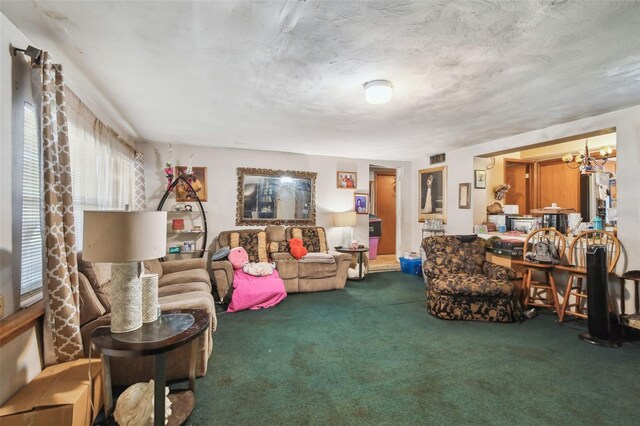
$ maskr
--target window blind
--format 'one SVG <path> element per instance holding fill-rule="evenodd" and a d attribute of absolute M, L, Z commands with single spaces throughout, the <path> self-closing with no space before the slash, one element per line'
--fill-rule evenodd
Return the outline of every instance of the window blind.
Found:
<path fill-rule="evenodd" d="M 23 132 L 24 136 L 23 149 L 22 196 L 22 223 L 21 262 L 21 299 L 23 300 L 31 296 L 42 288 L 43 278 L 43 206 L 42 183 L 41 151 L 39 142 L 36 112 L 31 104 L 24 102 L 24 117 Z"/>

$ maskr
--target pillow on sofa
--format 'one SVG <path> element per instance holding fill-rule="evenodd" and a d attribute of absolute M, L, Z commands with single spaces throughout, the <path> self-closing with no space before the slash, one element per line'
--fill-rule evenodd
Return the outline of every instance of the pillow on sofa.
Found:
<path fill-rule="evenodd" d="M 98 299 L 87 277 L 83 274 L 79 274 L 78 278 L 79 284 L 80 324 L 81 326 L 98 318 L 105 314 L 105 309 Z"/>
<path fill-rule="evenodd" d="M 154 259 L 150 260 L 146 260 L 143 262 L 145 270 L 145 273 L 150 274 L 157 274 L 160 279 L 163 275 L 163 270 L 160 261 L 157 259 Z"/>
<path fill-rule="evenodd" d="M 242 247 L 245 249 L 249 257 L 249 262 L 268 262 L 266 238 L 266 234 L 264 231 L 258 232 L 243 232 L 232 232 L 229 236 L 229 243 L 231 248 Z"/>
<path fill-rule="evenodd" d="M 82 258 L 82 253 L 78 252 L 78 270 L 87 277 L 98 299 L 107 313 L 111 312 L 110 306 L 111 288 L 111 263 L 104 263 L 84 261 Z"/>
<path fill-rule="evenodd" d="M 310 252 L 320 252 L 324 253 L 328 252 L 327 248 L 325 230 L 321 227 L 309 227 L 297 228 L 292 228 L 291 234 L 293 238 L 299 238 L 302 240 L 305 247 Z"/>
<path fill-rule="evenodd" d="M 289 248 L 287 242 L 288 241 L 273 241 L 269 243 L 267 247 L 269 256 L 273 253 L 285 252 L 289 252 Z"/>

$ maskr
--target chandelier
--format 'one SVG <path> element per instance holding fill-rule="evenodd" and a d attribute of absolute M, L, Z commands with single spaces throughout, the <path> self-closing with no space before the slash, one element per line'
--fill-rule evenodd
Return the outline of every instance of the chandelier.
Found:
<path fill-rule="evenodd" d="M 581 174 L 590 174 L 594 172 L 603 170 L 603 167 L 613 152 L 613 148 L 610 146 L 602 146 L 599 151 L 600 155 L 599 159 L 592 157 L 588 145 L 588 138 L 585 141 L 585 146 L 584 150 L 580 150 L 575 156 L 571 153 L 567 153 L 562 157 L 562 161 L 568 166 L 573 169 L 579 169 Z"/>

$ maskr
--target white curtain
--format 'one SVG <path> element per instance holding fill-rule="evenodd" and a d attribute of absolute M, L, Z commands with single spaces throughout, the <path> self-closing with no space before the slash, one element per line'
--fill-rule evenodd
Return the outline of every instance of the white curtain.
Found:
<path fill-rule="evenodd" d="M 73 200 L 76 223 L 77 242 L 78 250 L 82 250 L 83 222 L 83 210 L 105 210 L 122 209 L 133 206 L 135 186 L 135 150 L 130 146 L 110 128 L 103 123 L 68 89 L 67 106 L 71 155 L 71 165 L 73 188 Z"/>

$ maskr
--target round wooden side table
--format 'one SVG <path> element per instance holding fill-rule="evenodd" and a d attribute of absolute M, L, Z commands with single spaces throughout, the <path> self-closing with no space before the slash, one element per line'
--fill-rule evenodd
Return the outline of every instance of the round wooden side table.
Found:
<path fill-rule="evenodd" d="M 173 406 L 180 409 L 175 410 L 179 416 L 172 416 L 168 419 L 170 425 L 183 423 L 190 415 L 195 403 L 195 377 L 197 346 L 197 337 L 204 333 L 209 325 L 209 316 L 204 310 L 177 310 L 162 314 L 159 319 L 152 323 L 145 324 L 139 329 L 125 333 L 112 334 L 109 327 L 100 327 L 95 330 L 91 337 L 92 348 L 101 354 L 103 386 L 105 405 L 105 418 L 112 416 L 113 404 L 110 361 L 110 357 L 125 357 L 146 356 L 150 355 L 154 357 L 154 426 L 165 425 L 165 403 L 166 365 L 167 353 L 171 350 L 191 342 L 189 377 L 189 391 L 178 393 L 174 398 L 170 398 Z"/>
<path fill-rule="evenodd" d="M 363 272 L 364 253 L 368 252 L 370 248 L 362 248 L 354 249 L 343 247 L 335 247 L 335 250 L 341 253 L 346 253 L 354 255 L 357 255 L 357 259 L 359 270 L 358 279 L 356 280 L 360 281 L 364 279 Z"/>

